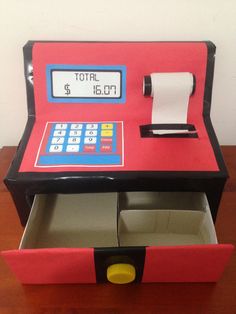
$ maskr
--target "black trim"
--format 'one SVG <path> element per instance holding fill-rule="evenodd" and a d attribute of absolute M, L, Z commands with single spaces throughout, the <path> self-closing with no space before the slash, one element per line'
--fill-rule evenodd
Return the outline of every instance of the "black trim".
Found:
<path fill-rule="evenodd" d="M 34 95 L 33 76 L 33 67 L 32 56 L 33 44 L 32 42 L 28 42 L 23 48 L 24 62 L 24 72 L 26 85 L 27 99 L 28 116 L 35 116 L 35 100 Z"/>
<path fill-rule="evenodd" d="M 141 282 L 142 280 L 144 266 L 146 251 L 145 247 L 114 247 L 110 248 L 94 248 L 94 256 L 96 275 L 96 279 L 97 283 L 101 283 L 108 282 L 106 274 L 108 266 L 118 263 L 126 263 L 130 264 L 134 266 L 136 271 L 136 277 L 134 281 L 136 283 Z"/>
<path fill-rule="evenodd" d="M 33 76 L 32 53 L 33 45 L 30 41 L 23 47 L 24 61 L 24 72 L 26 85 L 27 99 L 28 119 L 25 128 L 24 132 L 18 145 L 17 151 L 11 166 L 6 177 L 4 181 L 5 183 L 10 178 L 14 178 L 16 179 L 24 154 L 30 135 L 34 125 L 35 119 L 35 100 L 34 95 Z"/>
<path fill-rule="evenodd" d="M 142 138 L 151 138 L 155 137 L 160 138 L 198 138 L 198 135 L 194 125 L 190 124 L 147 124 L 149 125 L 144 125 L 140 126 L 140 134 Z M 157 131 L 160 130 L 173 130 L 173 133 L 167 134 L 156 134 L 152 131 Z M 174 130 L 180 130 L 187 131 L 184 133 L 174 133 Z"/>
<path fill-rule="evenodd" d="M 158 191 L 175 192 L 180 191 L 199 192 L 203 192 L 207 195 L 213 219 L 215 221 L 221 195 L 226 179 L 218 172 L 164 172 L 139 172 L 136 171 L 132 172 L 113 172 L 97 174 L 96 172 L 90 173 L 69 173 L 65 172 L 61 173 L 19 173 L 17 178 L 13 179 L 8 177 L 5 179 L 5 183 L 11 193 L 17 209 L 22 225 L 26 224 L 31 208 L 33 200 L 34 194 L 63 193 L 88 193 L 111 192 L 144 191 Z"/>
<path fill-rule="evenodd" d="M 208 41 L 206 43 L 208 51 L 208 59 L 206 73 L 206 77 L 204 97 L 203 116 L 204 121 L 209 138 L 219 167 L 222 174 L 225 178 L 229 177 L 227 169 L 225 165 L 223 157 L 218 140 L 217 139 L 211 120 L 210 115 L 212 95 L 212 90 L 214 73 L 214 69 L 215 57 L 216 47 L 212 42 Z"/>
<path fill-rule="evenodd" d="M 151 77 L 149 74 L 148 76 L 144 76 L 143 87 L 143 95 L 146 96 L 151 96 L 152 88 L 152 84 Z"/>
<path fill-rule="evenodd" d="M 190 96 L 191 96 L 195 93 L 196 87 L 196 78 L 194 74 L 192 74 L 193 76 L 193 84 L 192 91 Z"/>

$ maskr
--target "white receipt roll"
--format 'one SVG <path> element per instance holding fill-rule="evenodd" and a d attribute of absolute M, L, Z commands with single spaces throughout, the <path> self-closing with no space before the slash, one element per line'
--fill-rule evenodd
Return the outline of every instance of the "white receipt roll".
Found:
<path fill-rule="evenodd" d="M 186 124 L 188 111 L 189 98 L 193 90 L 194 84 L 194 78 L 192 74 L 187 72 L 180 73 L 151 73 L 151 96 L 153 97 L 152 118 L 152 124 Z M 175 130 L 167 129 L 169 130 L 164 130 L 152 131 L 156 134 L 180 133 L 184 132 L 180 130 Z"/>

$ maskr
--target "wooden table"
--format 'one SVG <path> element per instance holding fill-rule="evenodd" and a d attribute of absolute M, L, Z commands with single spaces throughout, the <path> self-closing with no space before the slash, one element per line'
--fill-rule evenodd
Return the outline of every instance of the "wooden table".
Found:
<path fill-rule="evenodd" d="M 1 258 L 0 261 L 0 313 L 28 314 L 39 313 L 72 313 L 113 313 L 170 313 L 174 314 L 179 313 L 215 313 L 236 313 L 236 254 L 234 254 L 229 265 L 220 281 L 216 284 L 209 283 L 179 284 L 164 283 L 150 284 L 134 284 L 121 286 L 105 284 L 93 285 L 86 284 L 82 285 L 21 285 L 14 277 Z M 217 218 L 216 229 L 220 243 L 231 243 L 236 245 L 236 146 L 226 146 L 222 149 L 231 177 L 227 183 Z M 0 181 L 0 250 L 17 249 L 23 230 L 21 226 L 12 200 L 4 184 Z M 14 155 L 16 147 L 5 147 L 0 150 L 0 179 L 3 179 Z"/>

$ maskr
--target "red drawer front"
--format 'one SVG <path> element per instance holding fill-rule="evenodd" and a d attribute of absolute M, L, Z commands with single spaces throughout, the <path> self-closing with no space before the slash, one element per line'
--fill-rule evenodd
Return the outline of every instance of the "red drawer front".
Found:
<path fill-rule="evenodd" d="M 75 248 L 51 248 L 49 249 L 32 249 L 14 250 L 2 252 L 2 254 L 7 263 L 20 281 L 23 283 L 37 284 L 64 283 L 96 283 L 96 278 L 94 260 L 94 248 L 83 248 L 79 249 Z"/>
<path fill-rule="evenodd" d="M 211 244 L 209 245 L 200 245 L 157 247 L 147 247 L 142 282 L 214 282 L 218 280 L 223 272 L 226 265 L 229 260 L 234 248 L 233 245 L 227 244 Z"/>
<path fill-rule="evenodd" d="M 134 266 L 141 272 L 138 281 L 147 282 L 214 282 L 218 280 L 223 272 L 226 265 L 229 260 L 234 248 L 233 245 L 227 244 L 212 244 L 210 245 L 198 245 L 178 246 L 156 247 L 146 247 L 146 252 L 142 249 L 145 258 L 144 267 L 140 264 L 140 258 L 139 260 L 133 255 Z M 2 252 L 2 255 L 9 266 L 21 282 L 26 284 L 75 283 L 96 283 L 96 269 L 99 273 L 104 265 L 105 260 L 101 262 L 95 261 L 94 254 L 100 254 L 92 248 L 51 248 L 49 249 L 31 249 L 15 250 Z M 102 250 L 107 252 L 107 256 L 117 256 L 122 253 L 123 248 L 108 248 Z M 106 266 L 102 271 L 104 274 L 104 280 L 106 280 Z M 128 255 L 132 248 L 127 248 Z M 143 267 L 143 275 L 141 275 Z"/>

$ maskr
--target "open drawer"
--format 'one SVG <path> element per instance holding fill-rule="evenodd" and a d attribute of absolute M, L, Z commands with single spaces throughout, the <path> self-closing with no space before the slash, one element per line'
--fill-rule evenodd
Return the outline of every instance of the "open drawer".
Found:
<path fill-rule="evenodd" d="M 30 216 L 20 244 L 19 250 L 1 252 L 4 258 L 22 283 L 86 283 L 106 282 L 110 266 L 125 265 L 132 267 L 132 280 L 139 282 L 182 282 L 217 281 L 221 274 L 233 250 L 233 246 L 229 244 L 218 244 L 206 196 L 202 193 L 136 192 L 112 193 L 36 195 L 33 204 Z M 114 275 L 120 278 L 120 273 Z"/>

